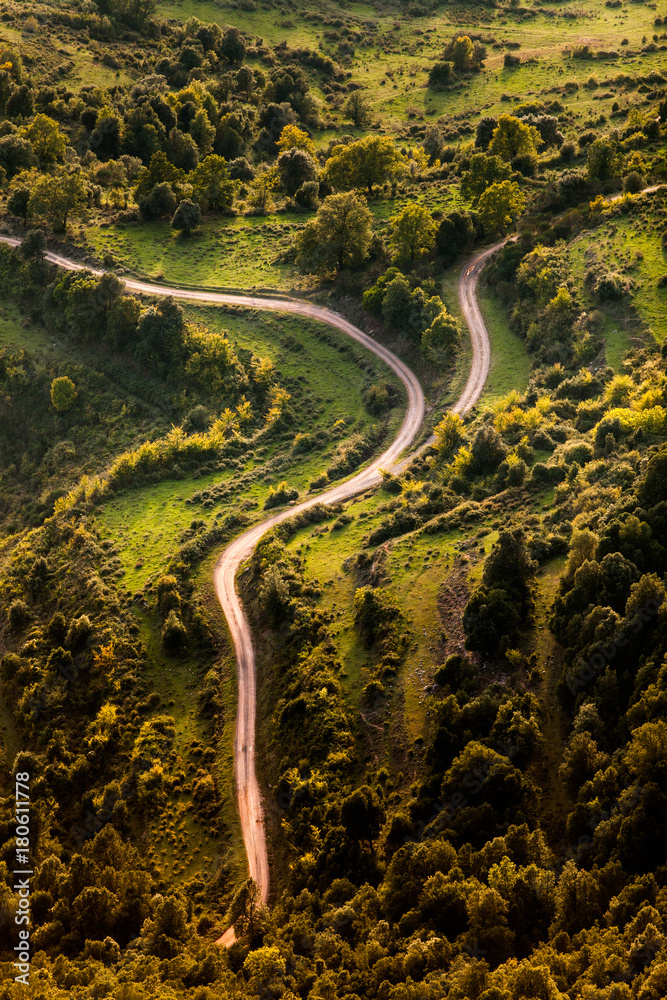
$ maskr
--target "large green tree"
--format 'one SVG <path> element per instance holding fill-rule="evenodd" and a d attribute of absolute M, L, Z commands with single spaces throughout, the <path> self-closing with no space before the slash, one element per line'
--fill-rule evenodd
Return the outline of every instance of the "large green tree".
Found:
<path fill-rule="evenodd" d="M 511 172 L 510 164 L 504 162 L 500 156 L 494 155 L 489 156 L 484 153 L 480 152 L 472 155 L 469 169 L 463 174 L 461 182 L 461 193 L 464 198 L 471 202 L 473 206 L 477 205 L 481 196 L 492 184 L 501 182 L 510 178 Z"/>
<path fill-rule="evenodd" d="M 316 218 L 309 221 L 297 240 L 297 263 L 306 270 L 316 273 L 332 273 L 361 265 L 368 255 L 372 237 L 372 216 L 364 199 L 351 191 L 328 196 L 317 212 Z"/>
<path fill-rule="evenodd" d="M 41 113 L 36 115 L 32 122 L 20 130 L 19 135 L 29 141 L 35 154 L 39 160 L 40 166 L 44 167 L 63 160 L 67 143 L 66 137 L 61 133 L 57 123 L 47 115 Z"/>
<path fill-rule="evenodd" d="M 215 154 L 211 154 L 198 164 L 195 170 L 191 172 L 188 179 L 192 185 L 194 198 L 205 212 L 209 209 L 220 212 L 227 211 L 232 205 L 234 193 L 234 182 L 230 179 L 227 164 L 224 158 Z"/>
<path fill-rule="evenodd" d="M 517 183 L 509 180 L 505 180 L 499 183 L 494 183 L 483 192 L 478 202 L 479 215 L 486 232 L 490 234 L 505 234 L 511 227 L 515 219 L 523 209 L 525 204 L 525 197 Z"/>
<path fill-rule="evenodd" d="M 334 148 L 330 157 L 325 166 L 325 176 L 334 187 L 343 190 L 365 188 L 370 194 L 375 185 L 380 185 L 391 179 L 400 175 L 405 169 L 405 160 L 389 138 L 377 136 L 370 136 L 345 146 L 341 145 Z"/>
<path fill-rule="evenodd" d="M 412 203 L 407 205 L 397 214 L 390 219 L 392 230 L 389 241 L 394 260 L 399 263 L 406 262 L 412 264 L 418 259 L 426 255 L 433 249 L 435 241 L 436 225 L 430 212 L 423 205 Z"/>
<path fill-rule="evenodd" d="M 71 173 L 61 172 L 55 175 L 40 175 L 33 186 L 27 210 L 31 216 L 47 221 L 55 232 L 65 232 L 69 218 L 80 213 L 86 205 L 87 188 L 81 173 Z"/>
<path fill-rule="evenodd" d="M 534 126 L 526 124 L 519 119 L 511 115 L 501 115 L 498 120 L 498 124 L 494 131 L 489 150 L 491 154 L 501 157 L 503 160 L 510 161 L 515 158 L 535 158 L 539 147 L 544 144 L 539 132 Z"/>

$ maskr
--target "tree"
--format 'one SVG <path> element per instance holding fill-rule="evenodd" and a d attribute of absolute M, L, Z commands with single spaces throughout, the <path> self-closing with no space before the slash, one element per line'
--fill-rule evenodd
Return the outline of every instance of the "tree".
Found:
<path fill-rule="evenodd" d="M 157 10 L 157 0 L 105 0 L 108 12 L 112 16 L 134 28 L 141 30 L 147 21 Z"/>
<path fill-rule="evenodd" d="M 486 560 L 482 578 L 483 585 L 490 587 L 502 587 L 516 598 L 525 612 L 532 603 L 532 583 L 537 566 L 536 562 L 531 559 L 521 532 L 503 531 Z M 473 445 L 473 455 L 475 450 L 475 445 Z"/>
<path fill-rule="evenodd" d="M 532 159 L 536 157 L 539 146 L 543 145 L 543 141 L 538 130 L 534 126 L 526 124 L 519 119 L 511 115 L 501 115 L 498 120 L 498 125 L 494 130 L 493 135 L 489 148 L 491 154 L 499 156 L 508 162 L 518 157 Z"/>
<path fill-rule="evenodd" d="M 429 88 L 436 90 L 444 89 L 452 80 L 453 72 L 453 66 L 451 62 L 447 61 L 439 61 L 434 63 L 429 72 L 428 83 Z"/>
<path fill-rule="evenodd" d="M 216 129 L 210 122 L 208 114 L 204 108 L 200 108 L 196 113 L 194 118 L 190 124 L 189 133 L 197 146 L 200 158 L 206 158 L 211 152 L 216 135 Z"/>
<path fill-rule="evenodd" d="M 189 199 L 185 199 L 180 202 L 171 222 L 171 227 L 182 232 L 187 237 L 201 222 L 201 212 L 198 204 Z"/>
<path fill-rule="evenodd" d="M 495 183 L 485 190 L 479 201 L 479 215 L 486 232 L 490 234 L 499 233 L 504 234 L 512 225 L 516 217 L 523 209 L 525 205 L 525 197 L 517 183 L 505 179 L 500 183 Z"/>
<path fill-rule="evenodd" d="M 195 142 L 191 135 L 182 131 L 177 128 L 173 128 L 169 133 L 166 145 L 166 152 L 169 159 L 176 168 L 186 171 L 192 170 L 198 165 L 199 159 L 199 151 Z"/>
<path fill-rule="evenodd" d="M 318 210 L 316 218 L 309 221 L 297 239 L 297 263 L 305 269 L 317 273 L 330 274 L 342 270 L 359 266 L 368 255 L 372 237 L 372 216 L 364 199 L 352 192 L 329 195 Z"/>
<path fill-rule="evenodd" d="M 472 155 L 469 168 L 463 175 L 461 182 L 461 193 L 463 197 L 471 202 L 473 206 L 477 205 L 482 194 L 493 184 L 509 179 L 511 172 L 510 164 L 504 163 L 500 156 L 494 155 L 488 156 L 484 153 L 480 152 Z"/>
<path fill-rule="evenodd" d="M 603 181 L 607 180 L 618 175 L 621 167 L 621 158 L 616 143 L 604 137 L 600 137 L 594 140 L 587 150 L 587 170 L 589 179 Z"/>
<path fill-rule="evenodd" d="M 27 218 L 31 193 L 30 189 L 26 187 L 17 187 L 10 193 L 7 203 L 7 209 L 10 214 L 22 220 L 25 228 L 27 224 Z"/>
<path fill-rule="evenodd" d="M 466 648 L 484 653 L 497 653 L 504 637 L 511 643 L 517 638 L 520 619 L 516 606 L 503 588 L 495 587 L 489 589 L 483 586 L 475 591 L 465 607 L 463 618 L 463 625 L 466 636 Z"/>
<path fill-rule="evenodd" d="M 89 148 L 102 160 L 117 159 L 121 151 L 123 124 L 122 118 L 109 106 L 105 106 L 97 113 L 96 126 L 89 139 Z"/>
<path fill-rule="evenodd" d="M 138 200 L 142 218 L 149 221 L 155 219 L 171 217 L 177 208 L 177 198 L 170 184 L 165 182 L 155 184 L 148 197 L 144 198 L 140 196 Z"/>
<path fill-rule="evenodd" d="M 370 848 L 373 849 L 373 843 L 379 834 L 386 817 L 385 807 L 377 792 L 365 784 L 351 793 L 343 802 L 341 808 L 341 818 L 349 837 L 354 839 L 367 841 Z"/>
<path fill-rule="evenodd" d="M 494 131 L 498 124 L 498 119 L 494 117 L 486 116 L 480 119 L 476 129 L 475 146 L 483 150 L 487 150 L 492 140 Z"/>
<path fill-rule="evenodd" d="M 344 119 L 352 121 L 356 128 L 364 128 L 371 124 L 371 108 L 368 100 L 361 91 L 352 91 L 343 108 Z"/>
<path fill-rule="evenodd" d="M 238 65 L 243 62 L 246 54 L 246 47 L 239 29 L 234 27 L 228 27 L 225 31 L 219 47 L 219 54 L 228 62 L 233 65 Z"/>
<path fill-rule="evenodd" d="M 167 617 L 163 628 L 161 637 L 163 647 L 168 654 L 173 655 L 181 654 L 187 648 L 187 632 L 181 620 L 176 611 L 172 609 Z"/>
<path fill-rule="evenodd" d="M 212 153 L 202 161 L 189 176 L 189 180 L 192 186 L 194 197 L 204 211 L 211 209 L 220 212 L 228 211 L 232 204 L 234 195 L 234 184 L 229 175 L 227 164 L 224 158 Z"/>
<path fill-rule="evenodd" d="M 318 172 L 317 164 L 309 153 L 299 147 L 294 147 L 280 154 L 277 161 L 277 165 L 283 189 L 290 195 L 294 195 L 299 188 L 305 183 L 316 180 Z"/>
<path fill-rule="evenodd" d="M 315 154 L 315 147 L 313 141 L 307 133 L 293 124 L 288 124 L 283 127 L 276 145 L 280 152 L 285 152 L 292 149 L 299 149 L 304 151 L 314 158 Z"/>
<path fill-rule="evenodd" d="M 169 161 L 165 152 L 157 151 L 151 157 L 149 166 L 141 168 L 135 190 L 135 197 L 149 196 L 156 184 L 167 182 L 173 189 L 185 180 L 185 172 L 175 166 Z"/>
<path fill-rule="evenodd" d="M 250 202 L 261 214 L 265 214 L 270 211 L 275 207 L 272 197 L 272 193 L 278 185 L 279 178 L 278 169 L 276 165 L 270 167 L 263 164 L 257 171 L 251 185 L 250 194 L 249 198 Z"/>
<path fill-rule="evenodd" d="M 459 415 L 448 412 L 438 424 L 434 428 L 435 445 L 441 457 L 449 455 L 461 441 L 463 437 L 464 427 L 462 419 Z"/>
<path fill-rule="evenodd" d="M 244 93 L 247 100 L 249 100 L 252 93 L 254 81 L 254 76 L 252 70 L 246 66 L 242 66 L 236 74 L 235 85 L 237 90 Z"/>
<path fill-rule="evenodd" d="M 261 889 L 252 878 L 248 878 L 242 886 L 236 891 L 229 908 L 227 915 L 227 921 L 232 925 L 239 935 L 247 933 L 252 937 L 260 906 L 261 896 Z"/>
<path fill-rule="evenodd" d="M 412 203 L 407 205 L 396 215 L 390 219 L 392 230 L 389 242 L 394 258 L 398 263 L 405 262 L 412 264 L 418 259 L 428 254 L 433 248 L 435 242 L 436 224 L 430 212 L 419 203 Z"/>
<path fill-rule="evenodd" d="M 639 501 L 645 508 L 650 509 L 667 500 L 667 448 L 652 456 L 647 466 L 644 478 L 641 482 L 638 493 Z"/>
<path fill-rule="evenodd" d="M 370 195 L 374 185 L 384 183 L 392 178 L 400 175 L 405 169 L 405 160 L 395 148 L 391 140 L 385 137 L 371 136 L 347 145 L 334 147 L 330 158 L 325 165 L 325 176 L 335 188 L 346 190 L 365 187 Z"/>
<path fill-rule="evenodd" d="M 47 220 L 55 232 L 65 232 L 70 216 L 80 214 L 85 204 L 87 192 L 86 185 L 80 173 L 61 173 L 54 175 L 44 175 L 38 178 L 32 190 L 28 207 L 29 215 Z"/>
<path fill-rule="evenodd" d="M 63 413 L 70 409 L 74 403 L 78 395 L 74 382 L 68 376 L 64 376 L 53 379 L 50 390 L 51 402 L 57 412 Z"/>
<path fill-rule="evenodd" d="M 443 259 L 445 266 L 451 264 L 459 254 L 465 251 L 473 244 L 475 237 L 475 228 L 470 213 L 463 211 L 453 211 L 443 218 L 436 233 L 435 244 L 437 251 Z"/>
<path fill-rule="evenodd" d="M 61 133 L 56 122 L 46 115 L 41 113 L 36 115 L 30 124 L 21 128 L 19 134 L 22 138 L 26 138 L 30 143 L 34 153 L 38 158 L 41 168 L 63 160 L 67 143 L 66 137 Z"/>
<path fill-rule="evenodd" d="M 386 285 L 384 291 L 381 310 L 384 321 L 391 327 L 406 333 L 411 325 L 413 306 L 412 293 L 409 282 L 402 273 L 398 272 Z"/>
<path fill-rule="evenodd" d="M 458 344 L 460 337 L 459 327 L 454 317 L 445 310 L 440 314 L 422 334 L 421 343 L 421 351 L 423 356 L 437 367 L 447 365 L 451 360 L 453 348 Z"/>
<path fill-rule="evenodd" d="M 468 35 L 460 35 L 452 38 L 443 51 L 443 58 L 452 62 L 455 71 L 459 73 L 477 70 L 481 67 L 486 56 L 486 48 L 478 41 L 473 42 Z"/>
<path fill-rule="evenodd" d="M 286 961 L 277 946 L 264 946 L 250 952 L 244 961 L 243 968 L 249 979 L 248 985 L 252 996 L 269 1000 L 285 996 L 284 980 L 286 973 Z"/>
<path fill-rule="evenodd" d="M 47 245 L 46 238 L 43 232 L 39 229 L 33 229 L 24 235 L 20 245 L 19 252 L 24 259 L 30 261 L 38 261 L 43 260 L 46 253 Z"/>
<path fill-rule="evenodd" d="M 10 180 L 20 171 L 29 169 L 37 164 L 37 158 L 30 142 L 27 138 L 23 138 L 17 134 L 10 134 L 0 137 L 0 164 L 5 170 Z"/>
<path fill-rule="evenodd" d="M 28 118 L 34 113 L 34 95 L 31 87 L 26 84 L 22 84 L 14 90 L 9 98 L 5 107 L 5 115 L 9 118 Z"/>

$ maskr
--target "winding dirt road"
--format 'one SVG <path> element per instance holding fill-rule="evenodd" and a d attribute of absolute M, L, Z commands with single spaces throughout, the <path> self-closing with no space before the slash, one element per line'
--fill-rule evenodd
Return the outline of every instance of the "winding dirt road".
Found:
<path fill-rule="evenodd" d="M 415 441 L 424 418 L 425 402 L 420 384 L 409 368 L 389 350 L 338 314 L 325 308 L 303 301 L 218 292 L 187 290 L 136 280 L 125 280 L 126 289 L 141 294 L 171 296 L 177 299 L 223 305 L 231 305 L 295 314 L 318 320 L 338 329 L 374 353 L 398 375 L 407 390 L 407 404 L 404 419 L 397 435 L 385 452 L 352 478 L 295 506 L 280 511 L 238 536 L 223 552 L 215 568 L 214 579 L 217 596 L 227 620 L 236 653 L 238 677 L 238 703 L 235 745 L 235 777 L 241 826 L 248 859 L 249 874 L 258 885 L 262 903 L 268 900 L 270 880 L 262 800 L 255 768 L 256 675 L 254 653 L 249 625 L 236 592 L 235 579 L 239 567 L 252 553 L 261 536 L 272 527 L 318 503 L 334 503 L 351 497 L 381 482 L 380 469 L 397 468 L 399 456 Z M 471 335 L 473 357 L 469 378 L 461 395 L 451 408 L 452 412 L 466 414 L 478 402 L 488 375 L 490 360 L 490 342 L 475 296 L 479 276 L 487 260 L 507 241 L 503 240 L 479 254 L 462 270 L 459 287 L 460 305 Z M 49 251 L 46 255 L 49 262 L 68 270 L 88 270 L 99 276 L 104 273 Z M 218 945 L 229 946 L 236 940 L 233 927 L 218 939 Z M 15 246 L 21 241 L 0 235 L 0 241 Z"/>

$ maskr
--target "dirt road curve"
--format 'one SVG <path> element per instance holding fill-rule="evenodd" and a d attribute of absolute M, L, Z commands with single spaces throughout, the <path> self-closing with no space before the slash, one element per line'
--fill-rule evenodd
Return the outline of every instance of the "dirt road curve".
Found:
<path fill-rule="evenodd" d="M 260 888 L 262 903 L 268 900 L 269 870 L 261 795 L 255 772 L 255 753 L 256 681 L 254 653 L 249 626 L 236 593 L 235 578 L 240 565 L 250 556 L 261 536 L 274 525 L 320 502 L 333 503 L 351 497 L 380 482 L 379 469 L 396 467 L 400 455 L 414 442 L 423 421 L 425 406 L 422 390 L 414 374 L 397 356 L 335 312 L 299 300 L 262 298 L 247 295 L 178 289 L 135 280 L 126 280 L 127 290 L 150 295 L 170 295 L 178 299 L 216 304 L 228 304 L 301 315 L 321 321 L 340 330 L 373 352 L 399 376 L 407 391 L 407 404 L 404 419 L 397 435 L 385 452 L 354 477 L 298 505 L 278 512 L 236 538 L 222 553 L 215 570 L 216 592 L 229 626 L 236 653 L 238 677 L 238 705 L 235 744 L 235 773 L 240 819 L 250 874 Z M 488 337 L 475 297 L 475 290 L 479 275 L 488 258 L 502 245 L 503 241 L 479 254 L 462 271 L 459 290 L 461 307 L 471 333 L 473 357 L 470 375 L 464 391 L 452 408 L 453 412 L 466 414 L 479 399 L 489 370 L 490 348 Z M 83 270 L 85 266 L 49 251 L 47 260 L 67 270 Z M 217 942 L 228 947 L 236 938 L 231 927 Z M 17 246 L 18 240 L 0 236 L 0 241 Z"/>

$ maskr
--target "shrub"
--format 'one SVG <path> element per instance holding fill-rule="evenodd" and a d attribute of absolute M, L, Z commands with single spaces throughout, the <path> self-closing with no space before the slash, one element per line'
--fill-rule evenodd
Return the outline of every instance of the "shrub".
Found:
<path fill-rule="evenodd" d="M 451 81 L 453 76 L 453 67 L 451 62 L 445 61 L 439 61 L 432 66 L 429 73 L 428 84 L 430 88 L 435 90 L 442 89 L 448 85 Z"/>
<path fill-rule="evenodd" d="M 286 481 L 282 481 L 275 487 L 270 488 L 264 504 L 264 509 L 268 509 L 285 504 L 298 498 L 298 490 L 290 489 Z"/>
<path fill-rule="evenodd" d="M 644 176 L 637 171 L 632 171 L 623 179 L 623 190 L 627 193 L 638 193 L 643 190 L 646 184 L 646 180 Z"/>
<path fill-rule="evenodd" d="M 171 223 L 171 227 L 182 232 L 186 236 L 201 223 L 201 211 L 198 204 L 190 199 L 184 199 L 179 204 L 173 216 Z"/>
<path fill-rule="evenodd" d="M 595 286 L 595 292 L 599 299 L 603 300 L 610 300 L 619 299 L 628 294 L 630 289 L 628 281 L 618 272 L 608 272 L 598 277 Z"/>
<path fill-rule="evenodd" d="M 182 621 L 173 608 L 169 613 L 162 631 L 162 644 L 165 651 L 171 655 L 178 655 L 184 652 L 187 646 L 187 633 Z"/>
<path fill-rule="evenodd" d="M 15 599 L 10 604 L 8 612 L 9 622 L 12 629 L 17 630 L 22 630 L 28 624 L 32 617 L 32 613 L 29 607 L 25 601 L 20 599 Z"/>
<path fill-rule="evenodd" d="M 68 376 L 64 376 L 53 379 L 50 390 L 51 403 L 58 413 L 65 413 L 71 408 L 78 396 L 74 382 Z"/>

